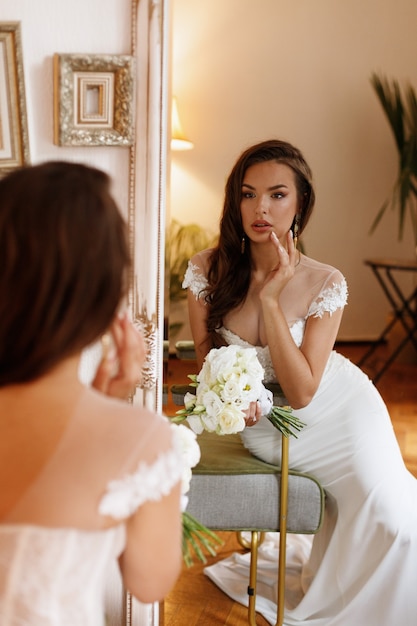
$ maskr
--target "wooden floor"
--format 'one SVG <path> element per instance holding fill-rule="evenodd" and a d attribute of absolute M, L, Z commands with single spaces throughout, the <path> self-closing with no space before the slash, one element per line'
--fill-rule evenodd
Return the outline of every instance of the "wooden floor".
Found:
<path fill-rule="evenodd" d="M 160 626 L 212 626 L 216 625 L 243 626 L 248 625 L 247 608 L 231 600 L 216 587 L 203 573 L 204 565 L 197 562 L 191 569 L 184 568 L 182 574 L 161 608 Z M 417 363 L 395 362 L 380 379 L 376 385 L 389 409 L 396 435 L 407 467 L 417 478 Z M 187 373 L 196 372 L 195 363 L 171 359 L 168 368 L 168 385 L 187 383 Z M 208 564 L 242 549 L 237 542 L 235 533 L 219 533 L 225 544 L 219 549 L 217 557 L 208 557 Z M 362 345 L 340 344 L 336 348 L 352 361 L 357 363 L 367 347 Z M 365 371 L 372 379 L 376 369 L 383 360 L 385 348 L 380 348 Z M 169 401 L 165 409 L 168 415 L 174 415 L 176 407 Z M 257 626 L 268 626 L 267 620 L 257 614 Z"/>

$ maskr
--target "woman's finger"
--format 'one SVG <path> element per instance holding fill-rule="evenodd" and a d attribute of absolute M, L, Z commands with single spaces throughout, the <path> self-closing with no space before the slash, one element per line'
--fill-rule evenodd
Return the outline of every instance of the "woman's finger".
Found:
<path fill-rule="evenodd" d="M 295 246 L 293 233 L 290 229 L 287 234 L 286 238 L 287 244 L 287 249 L 290 263 L 294 268 L 298 261 L 299 254 Z"/>
<path fill-rule="evenodd" d="M 251 402 L 246 412 L 245 422 L 248 427 L 254 426 L 259 420 L 261 416 L 261 408 L 259 402 Z"/>
<path fill-rule="evenodd" d="M 134 392 L 136 387 L 140 382 L 142 374 L 142 369 L 146 354 L 144 339 L 140 332 L 133 325 L 126 314 L 115 319 L 110 329 L 111 339 L 108 334 L 103 337 L 102 344 L 103 355 L 92 384 L 94 388 L 109 396 L 126 399 Z"/>
<path fill-rule="evenodd" d="M 108 389 L 110 381 L 112 377 L 113 364 L 108 358 L 104 357 L 100 362 L 96 371 L 95 377 L 92 382 L 92 387 L 103 393 L 107 394 Z"/>
<path fill-rule="evenodd" d="M 134 326 L 130 321 L 126 314 L 119 322 L 118 327 L 115 328 L 116 332 L 122 331 L 122 337 L 118 341 L 118 353 L 120 374 L 124 373 L 126 377 L 134 380 L 140 382 L 142 367 L 146 357 L 145 343 L 142 335 Z"/>

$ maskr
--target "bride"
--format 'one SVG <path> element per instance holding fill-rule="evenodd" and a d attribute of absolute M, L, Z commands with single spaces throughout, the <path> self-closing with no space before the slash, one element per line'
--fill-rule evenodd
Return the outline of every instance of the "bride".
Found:
<path fill-rule="evenodd" d="M 286 601 L 284 623 L 288 626 L 386 626 L 415 624 L 417 616 L 417 481 L 405 468 L 386 407 L 373 384 L 359 368 L 333 350 L 347 296 L 347 284 L 339 270 L 308 257 L 297 249 L 297 240 L 311 216 L 315 200 L 311 171 L 300 151 L 286 142 L 271 139 L 248 148 L 238 159 L 227 180 L 218 247 L 200 252 L 191 259 L 183 282 L 188 291 L 190 321 L 199 368 L 210 348 L 226 344 L 255 346 L 268 382 L 277 381 L 296 415 L 306 424 L 298 438 L 290 441 L 290 468 L 315 475 L 327 492 L 325 522 L 311 544 L 296 536 L 289 536 L 296 574 Z M 252 454 L 270 463 L 280 464 L 280 434 L 261 413 L 257 402 L 248 410 L 242 440 Z M 247 564 L 236 556 L 205 569 L 208 576 L 234 599 L 244 602 L 248 577 Z M 273 533 L 265 551 L 265 573 L 261 570 L 258 577 L 267 579 L 268 556 L 276 551 L 277 539 Z M 273 624 L 277 608 L 263 611 L 266 618 Z M 260 609 L 268 606 L 268 598 L 260 599 Z"/>
<path fill-rule="evenodd" d="M 104 626 L 106 576 L 118 562 L 124 587 L 145 604 L 160 600 L 169 592 L 181 570 L 181 530 L 180 496 L 182 473 L 181 443 L 166 418 L 117 398 L 126 398 L 139 379 L 145 355 L 143 339 L 125 315 L 118 313 L 128 287 L 129 253 L 126 226 L 110 192 L 110 178 L 95 168 L 73 163 L 49 162 L 13 171 L 0 181 L 0 626 Z M 92 388 L 82 384 L 78 376 L 81 352 L 104 334 L 112 336 L 112 346 L 100 365 Z"/>

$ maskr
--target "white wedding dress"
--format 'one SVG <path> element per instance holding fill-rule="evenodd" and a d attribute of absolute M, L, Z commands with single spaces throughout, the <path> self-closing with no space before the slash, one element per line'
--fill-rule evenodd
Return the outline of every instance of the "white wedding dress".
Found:
<path fill-rule="evenodd" d="M 108 441 L 113 439 L 115 448 L 131 447 L 127 456 L 120 455 L 121 463 L 113 479 L 103 486 L 101 496 L 94 505 L 98 520 L 96 528 L 80 528 L 69 525 L 63 527 L 3 521 L 0 525 L 0 626 L 103 626 L 105 622 L 105 597 L 106 579 L 124 549 L 126 541 L 126 528 L 124 520 L 147 501 L 159 501 L 181 478 L 183 465 L 180 442 L 173 432 L 170 448 L 148 461 L 148 451 L 158 439 L 163 418 L 156 416 L 139 420 L 135 414 L 130 422 L 123 416 L 123 427 L 119 419 L 115 430 L 113 422 L 105 433 L 98 430 L 100 419 L 90 425 L 91 438 L 77 456 L 73 451 L 80 448 L 80 426 L 74 416 L 55 453 L 14 509 L 13 513 L 31 499 L 45 493 L 53 497 L 49 515 L 60 515 L 59 510 L 67 506 L 75 508 L 78 489 L 81 500 L 84 494 L 82 480 L 88 484 L 99 463 L 103 464 L 103 455 L 100 448 L 103 441 L 109 452 Z M 100 528 L 100 521 L 110 517 L 117 521 L 112 527 Z M 108 453 L 107 462 L 112 463 L 114 455 Z M 103 419 L 103 431 L 110 425 Z M 126 469 L 134 466 L 133 472 Z"/>
<path fill-rule="evenodd" d="M 361 370 L 341 355 L 332 351 L 317 392 L 309 405 L 294 412 L 306 425 L 297 438 L 290 439 L 289 463 L 291 469 L 312 474 L 320 481 L 327 494 L 325 519 L 321 530 L 314 537 L 289 534 L 287 551 L 286 602 L 284 624 L 290 626 L 414 626 L 417 622 L 417 481 L 405 467 L 386 407 L 374 385 Z M 302 257 L 302 261 L 293 279 L 295 290 L 285 293 L 283 306 L 296 345 L 301 345 L 306 320 L 309 315 L 323 315 L 345 305 L 347 293 L 345 280 L 337 270 Z M 266 542 L 260 548 L 257 607 L 271 625 L 276 623 L 276 597 L 278 537 L 277 533 L 268 533 Z M 205 573 L 234 600 L 247 604 L 246 592 L 249 573 L 249 556 L 236 554 L 205 569 Z M 243 443 L 254 455 L 270 463 L 280 464 L 280 434 L 264 416 L 256 426 L 246 429 L 242 434 Z M 190 262 L 183 285 L 189 287 L 196 297 L 204 297 L 205 276 Z M 310 301 L 302 304 L 293 295 L 307 293 L 298 289 L 309 271 L 310 281 L 314 272 L 317 279 Z M 268 348 L 255 346 L 269 382 L 275 380 Z M 223 327 L 220 332 L 228 344 L 250 345 Z"/>

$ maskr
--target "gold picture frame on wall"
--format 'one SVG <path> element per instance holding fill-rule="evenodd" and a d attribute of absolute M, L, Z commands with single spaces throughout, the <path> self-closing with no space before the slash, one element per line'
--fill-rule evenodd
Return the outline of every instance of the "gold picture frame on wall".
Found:
<path fill-rule="evenodd" d="M 0 22 L 0 176 L 29 162 L 29 146 L 27 122 L 23 61 L 21 38 L 21 27 L 20 22 Z"/>
<path fill-rule="evenodd" d="M 54 54 L 54 144 L 61 146 L 133 146 L 135 133 L 134 124 L 135 117 L 134 113 L 135 103 L 134 57 L 127 55 L 102 55 Z"/>

